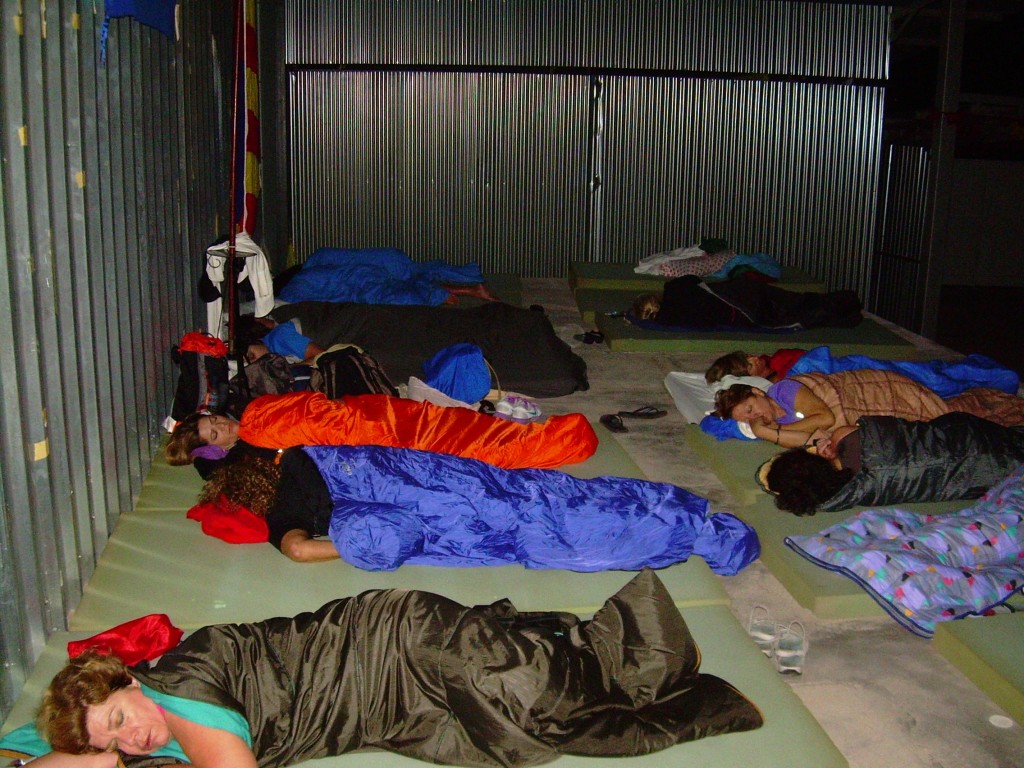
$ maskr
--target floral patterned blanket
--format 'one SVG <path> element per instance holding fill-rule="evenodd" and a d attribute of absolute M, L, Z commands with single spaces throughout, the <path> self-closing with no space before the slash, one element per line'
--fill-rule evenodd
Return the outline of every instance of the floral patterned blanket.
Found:
<path fill-rule="evenodd" d="M 1024 585 L 1024 465 L 971 506 L 959 512 L 943 515 L 922 515 L 895 508 L 865 510 L 814 535 L 786 537 L 786 544 L 815 564 L 851 578 L 862 587 L 901 625 L 922 637 L 932 637 L 937 622 L 977 615 L 1005 602 Z"/>

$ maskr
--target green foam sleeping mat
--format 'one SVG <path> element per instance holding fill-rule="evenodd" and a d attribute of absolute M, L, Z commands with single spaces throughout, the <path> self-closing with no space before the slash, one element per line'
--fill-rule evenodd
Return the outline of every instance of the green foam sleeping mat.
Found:
<path fill-rule="evenodd" d="M 675 332 L 649 330 L 633 324 L 624 318 L 598 313 L 593 319 L 612 351 L 659 353 L 702 352 L 714 357 L 739 348 L 753 354 L 772 353 L 782 347 L 812 348 L 818 346 L 828 346 L 835 356 L 861 354 L 883 359 L 908 360 L 925 359 L 926 353 L 917 349 L 913 343 L 890 330 L 874 319 L 866 316 L 855 328 L 818 328 L 786 333 L 758 333 L 747 330 L 727 331 L 697 331 Z"/>
<path fill-rule="evenodd" d="M 851 579 L 815 565 L 786 546 L 784 540 L 787 536 L 811 535 L 840 521 L 866 507 L 858 507 L 842 512 L 800 517 L 776 509 L 771 496 L 760 489 L 754 480 L 758 467 L 780 449 L 764 441 L 718 440 L 691 424 L 685 427 L 684 438 L 686 442 L 722 482 L 736 503 L 729 511 L 756 529 L 761 543 L 761 561 L 800 604 L 822 618 L 853 618 L 882 615 L 883 611 L 869 595 Z M 910 511 L 934 514 L 953 512 L 969 505 L 969 500 L 899 505 Z"/>
<path fill-rule="evenodd" d="M 560 610 L 589 614 L 631 577 L 629 572 L 586 573 L 527 569 L 519 565 L 472 568 L 404 566 L 393 572 L 368 572 L 339 561 L 310 564 L 294 563 L 268 544 L 230 544 L 202 533 L 200 525 L 184 516 L 194 503 L 202 483 L 193 467 L 170 467 L 160 454 L 154 462 L 133 511 L 122 515 L 70 620 L 69 629 L 96 631 L 154 611 L 177 616 L 182 626 L 190 627 L 314 609 L 331 599 L 376 588 L 405 587 L 437 592 L 465 604 L 486 604 L 507 596 L 523 610 Z M 680 605 L 729 604 L 722 582 L 699 556 L 661 570 L 660 575 Z M 610 434 L 602 434 L 597 453 L 583 464 L 564 467 L 567 472 L 579 477 L 610 475 L 643 478 L 643 473 Z"/>
<path fill-rule="evenodd" d="M 663 276 L 637 273 L 633 270 L 636 265 L 632 263 L 571 261 L 569 267 L 568 279 L 571 288 L 577 292 L 583 289 L 635 292 L 635 294 L 660 291 L 667 279 Z M 795 267 L 783 266 L 780 279 L 775 284 L 790 290 L 801 292 L 824 292 L 825 285 L 805 271 Z"/>

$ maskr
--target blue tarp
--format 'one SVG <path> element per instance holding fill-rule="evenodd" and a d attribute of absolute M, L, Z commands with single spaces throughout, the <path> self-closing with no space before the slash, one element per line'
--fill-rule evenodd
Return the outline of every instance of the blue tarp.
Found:
<path fill-rule="evenodd" d="M 403 564 L 467 567 L 519 563 L 529 568 L 584 571 L 625 570 L 668 566 L 699 554 L 717 574 L 733 575 L 758 557 L 761 548 L 755 531 L 730 513 L 709 514 L 709 501 L 670 484 L 615 477 L 580 479 L 555 470 L 506 470 L 475 460 L 422 451 L 371 446 L 320 446 L 305 448 L 322 473 L 335 504 L 329 536 L 345 561 L 367 570 L 392 570 Z"/>
<path fill-rule="evenodd" d="M 381 248 L 359 249 L 324 249 L 313 253 L 300 270 L 280 292 L 279 298 L 288 302 L 314 301 L 437 306 L 444 303 L 450 294 L 441 286 L 448 284 L 470 285 L 484 283 L 483 273 L 475 262 L 457 267 L 438 260 L 420 263 L 411 261 L 405 253 L 396 249 Z"/>

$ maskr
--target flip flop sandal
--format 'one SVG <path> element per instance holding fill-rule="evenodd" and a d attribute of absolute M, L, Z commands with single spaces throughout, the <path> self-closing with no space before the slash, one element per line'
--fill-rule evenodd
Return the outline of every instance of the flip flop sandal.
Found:
<path fill-rule="evenodd" d="M 629 431 L 627 427 L 626 427 L 619 416 L 614 414 L 608 414 L 600 417 L 600 423 L 612 432 L 619 433 L 624 433 Z"/>
<path fill-rule="evenodd" d="M 594 329 L 583 334 L 575 334 L 573 338 L 586 344 L 596 344 L 604 341 L 604 334 L 601 332 Z"/>
<path fill-rule="evenodd" d="M 667 415 L 667 411 L 650 405 L 646 405 L 633 411 L 619 411 L 617 416 L 626 418 L 655 419 L 663 417 Z"/>

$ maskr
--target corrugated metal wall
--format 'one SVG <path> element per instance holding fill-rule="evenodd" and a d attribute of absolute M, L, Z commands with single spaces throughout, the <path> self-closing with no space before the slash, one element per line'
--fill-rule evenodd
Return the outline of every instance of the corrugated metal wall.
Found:
<path fill-rule="evenodd" d="M 924 286 L 924 229 L 928 202 L 929 150 L 921 147 L 892 145 L 886 152 L 878 243 L 872 271 L 874 305 L 873 309 L 877 314 L 915 332 L 921 332 Z"/>
<path fill-rule="evenodd" d="M 175 374 L 169 355 L 170 346 L 200 318 L 194 287 L 201 265 L 198 255 L 217 233 L 218 210 L 227 206 L 224 175 L 213 166 L 210 137 L 218 133 L 214 83 L 220 78 L 210 31 L 212 2 L 189 2 L 182 10 L 183 44 L 177 46 L 158 33 L 127 19 L 111 21 L 106 64 L 99 52 L 102 7 L 63 0 L 39 4 L 3 0 L 0 31 L 0 288 L 6 299 L 0 306 L 0 553 L 0 714 L 6 715 L 50 632 L 64 629 L 120 512 L 130 509 L 161 438 L 160 425 L 172 399 Z"/>
<path fill-rule="evenodd" d="M 289 87 L 292 232 L 300 258 L 320 246 L 394 245 L 417 257 L 480 261 L 486 270 L 562 276 L 571 259 L 633 262 L 653 252 L 689 244 L 705 236 L 723 236 L 741 251 L 768 251 L 785 263 L 809 269 L 830 283 L 868 292 L 878 173 L 889 12 L 888 6 L 790 2 L 658 2 L 650 0 L 472 3 L 459 0 L 400 0 L 396 2 L 287 0 L 284 38 Z"/>

